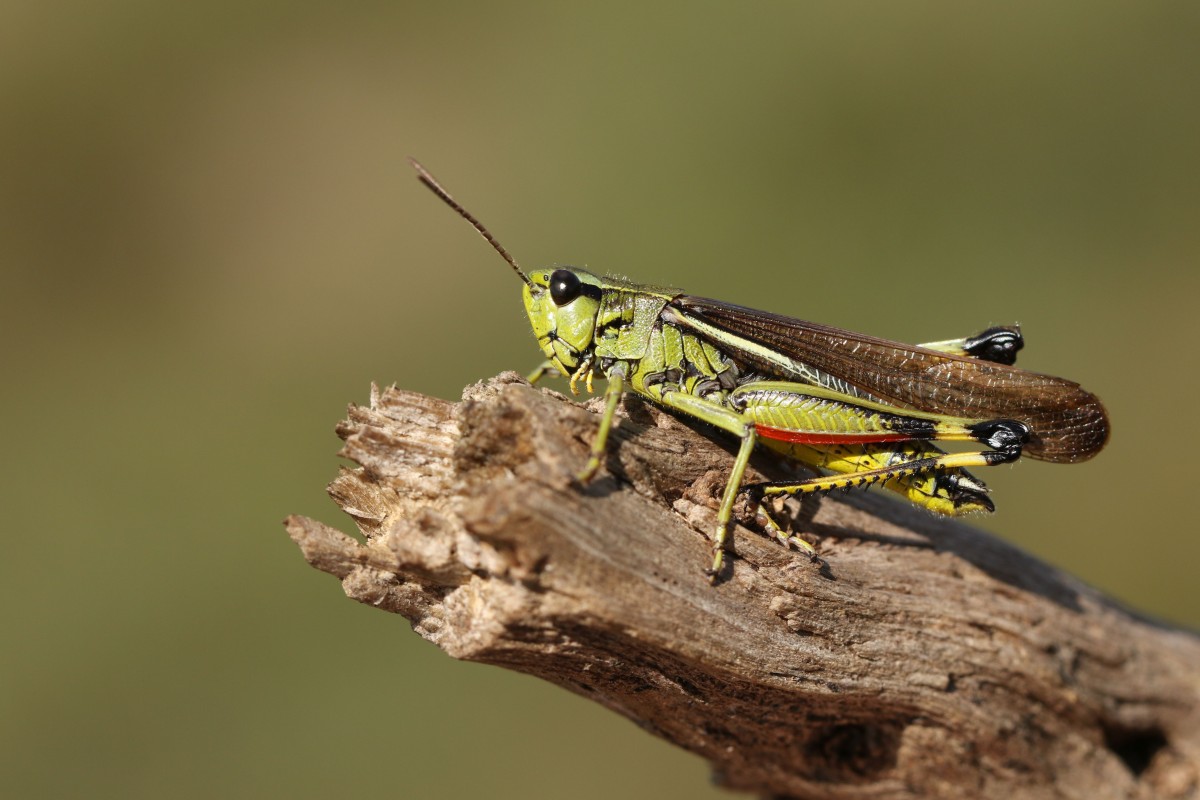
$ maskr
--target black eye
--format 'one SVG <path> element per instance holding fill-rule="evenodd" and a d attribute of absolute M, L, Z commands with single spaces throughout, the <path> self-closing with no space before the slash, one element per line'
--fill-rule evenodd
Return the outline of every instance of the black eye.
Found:
<path fill-rule="evenodd" d="M 554 271 L 550 277 L 549 287 L 553 302 L 558 306 L 563 306 L 575 300 L 582 293 L 582 284 L 578 276 L 570 270 L 560 269 Z"/>

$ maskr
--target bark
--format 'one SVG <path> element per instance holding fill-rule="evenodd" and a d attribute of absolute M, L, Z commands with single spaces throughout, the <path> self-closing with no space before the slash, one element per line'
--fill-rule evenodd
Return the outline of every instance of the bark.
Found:
<path fill-rule="evenodd" d="M 409 618 L 415 630 L 453 657 L 502 666 L 545 678 L 621 713 L 657 735 L 708 759 L 722 785 L 762 795 L 805 798 L 1171 798 L 1200 796 L 1200 639 L 1134 615 L 1079 581 L 980 531 L 921 512 L 878 492 L 828 498 L 802 506 L 793 524 L 822 553 L 823 565 L 747 526 L 735 529 L 731 567 L 715 587 L 704 574 L 716 501 L 732 460 L 732 443 L 629 398 L 611 440 L 605 471 L 586 488 L 573 484 L 598 421 L 595 412 L 508 374 L 469 388 L 459 404 L 394 389 L 372 391 L 370 407 L 352 407 L 338 430 L 346 444 L 341 454 L 360 466 L 343 469 L 328 491 L 356 523 L 364 542 L 308 518 L 290 517 L 285 525 L 310 564 L 339 578 L 348 597 Z M 778 478 L 792 467 L 764 454 L 747 479 Z"/>

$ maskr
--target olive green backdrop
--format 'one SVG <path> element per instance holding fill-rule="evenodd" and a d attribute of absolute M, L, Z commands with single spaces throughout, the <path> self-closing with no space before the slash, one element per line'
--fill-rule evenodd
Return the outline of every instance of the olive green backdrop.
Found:
<path fill-rule="evenodd" d="M 279 523 L 291 511 L 350 527 L 322 491 L 339 466 L 334 425 L 376 380 L 455 399 L 464 384 L 538 361 L 511 272 L 465 225 L 415 182 L 404 156 L 417 155 L 529 266 L 569 262 L 902 340 L 939 339 L 1018 321 L 1028 337 L 1024 365 L 1077 379 L 1106 400 L 1115 426 L 1110 447 L 1095 461 L 1070 468 L 1026 462 L 988 472 L 1000 511 L 981 524 L 1150 614 L 1189 626 L 1200 621 L 1195 528 L 1200 255 L 1200 6 L 1186 2 L 867 3 L 839 2 L 509 3 L 108 1 L 0 5 L 0 306 L 3 426 L 0 695 L 0 793 L 12 797 L 717 797 L 702 763 L 565 691 L 498 669 L 450 661 L 396 618 L 345 600 L 336 582 L 306 566 Z"/>

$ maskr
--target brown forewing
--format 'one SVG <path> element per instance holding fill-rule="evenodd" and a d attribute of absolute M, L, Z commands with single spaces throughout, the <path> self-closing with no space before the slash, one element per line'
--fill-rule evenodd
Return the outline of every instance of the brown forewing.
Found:
<path fill-rule="evenodd" d="M 1074 382 L 1001 364 L 950 355 L 853 332 L 703 298 L 682 295 L 669 304 L 685 318 L 691 316 L 782 353 L 792 359 L 841 378 L 872 395 L 904 407 L 952 416 L 980 419 L 1012 418 L 1027 423 L 1034 432 L 1023 454 L 1050 462 L 1071 462 L 1089 459 L 1103 447 L 1109 433 L 1106 412 L 1098 398 Z M 761 371 L 779 375 L 780 369 L 723 340 L 711 342 L 718 347 L 735 350 L 737 355 Z"/>

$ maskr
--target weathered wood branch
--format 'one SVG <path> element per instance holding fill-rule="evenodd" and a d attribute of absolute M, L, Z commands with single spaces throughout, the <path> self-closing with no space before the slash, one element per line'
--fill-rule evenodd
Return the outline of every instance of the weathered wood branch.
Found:
<path fill-rule="evenodd" d="M 508 374 L 469 389 L 458 405 L 395 389 L 372 393 L 370 408 L 354 407 L 340 429 L 346 456 L 362 466 L 342 471 L 329 490 L 355 520 L 365 544 L 311 519 L 289 517 L 288 530 L 312 565 L 339 578 L 350 598 L 408 617 L 416 631 L 452 656 L 535 674 L 603 704 L 651 731 L 708 759 L 725 786 L 767 795 L 810 798 L 1025 797 L 1099 798 L 1196 797 L 1200 790 L 1200 639 L 1134 616 L 1075 579 L 988 535 L 874 494 L 824 500 L 799 524 L 828 562 L 824 568 L 753 530 L 737 528 L 731 574 L 714 588 L 704 576 L 714 507 L 732 458 L 723 438 L 704 435 L 632 399 L 609 448 L 608 471 L 584 489 L 570 477 L 584 462 L 597 417 L 584 408 Z M 770 478 L 782 467 L 766 458 L 754 467 Z"/>

